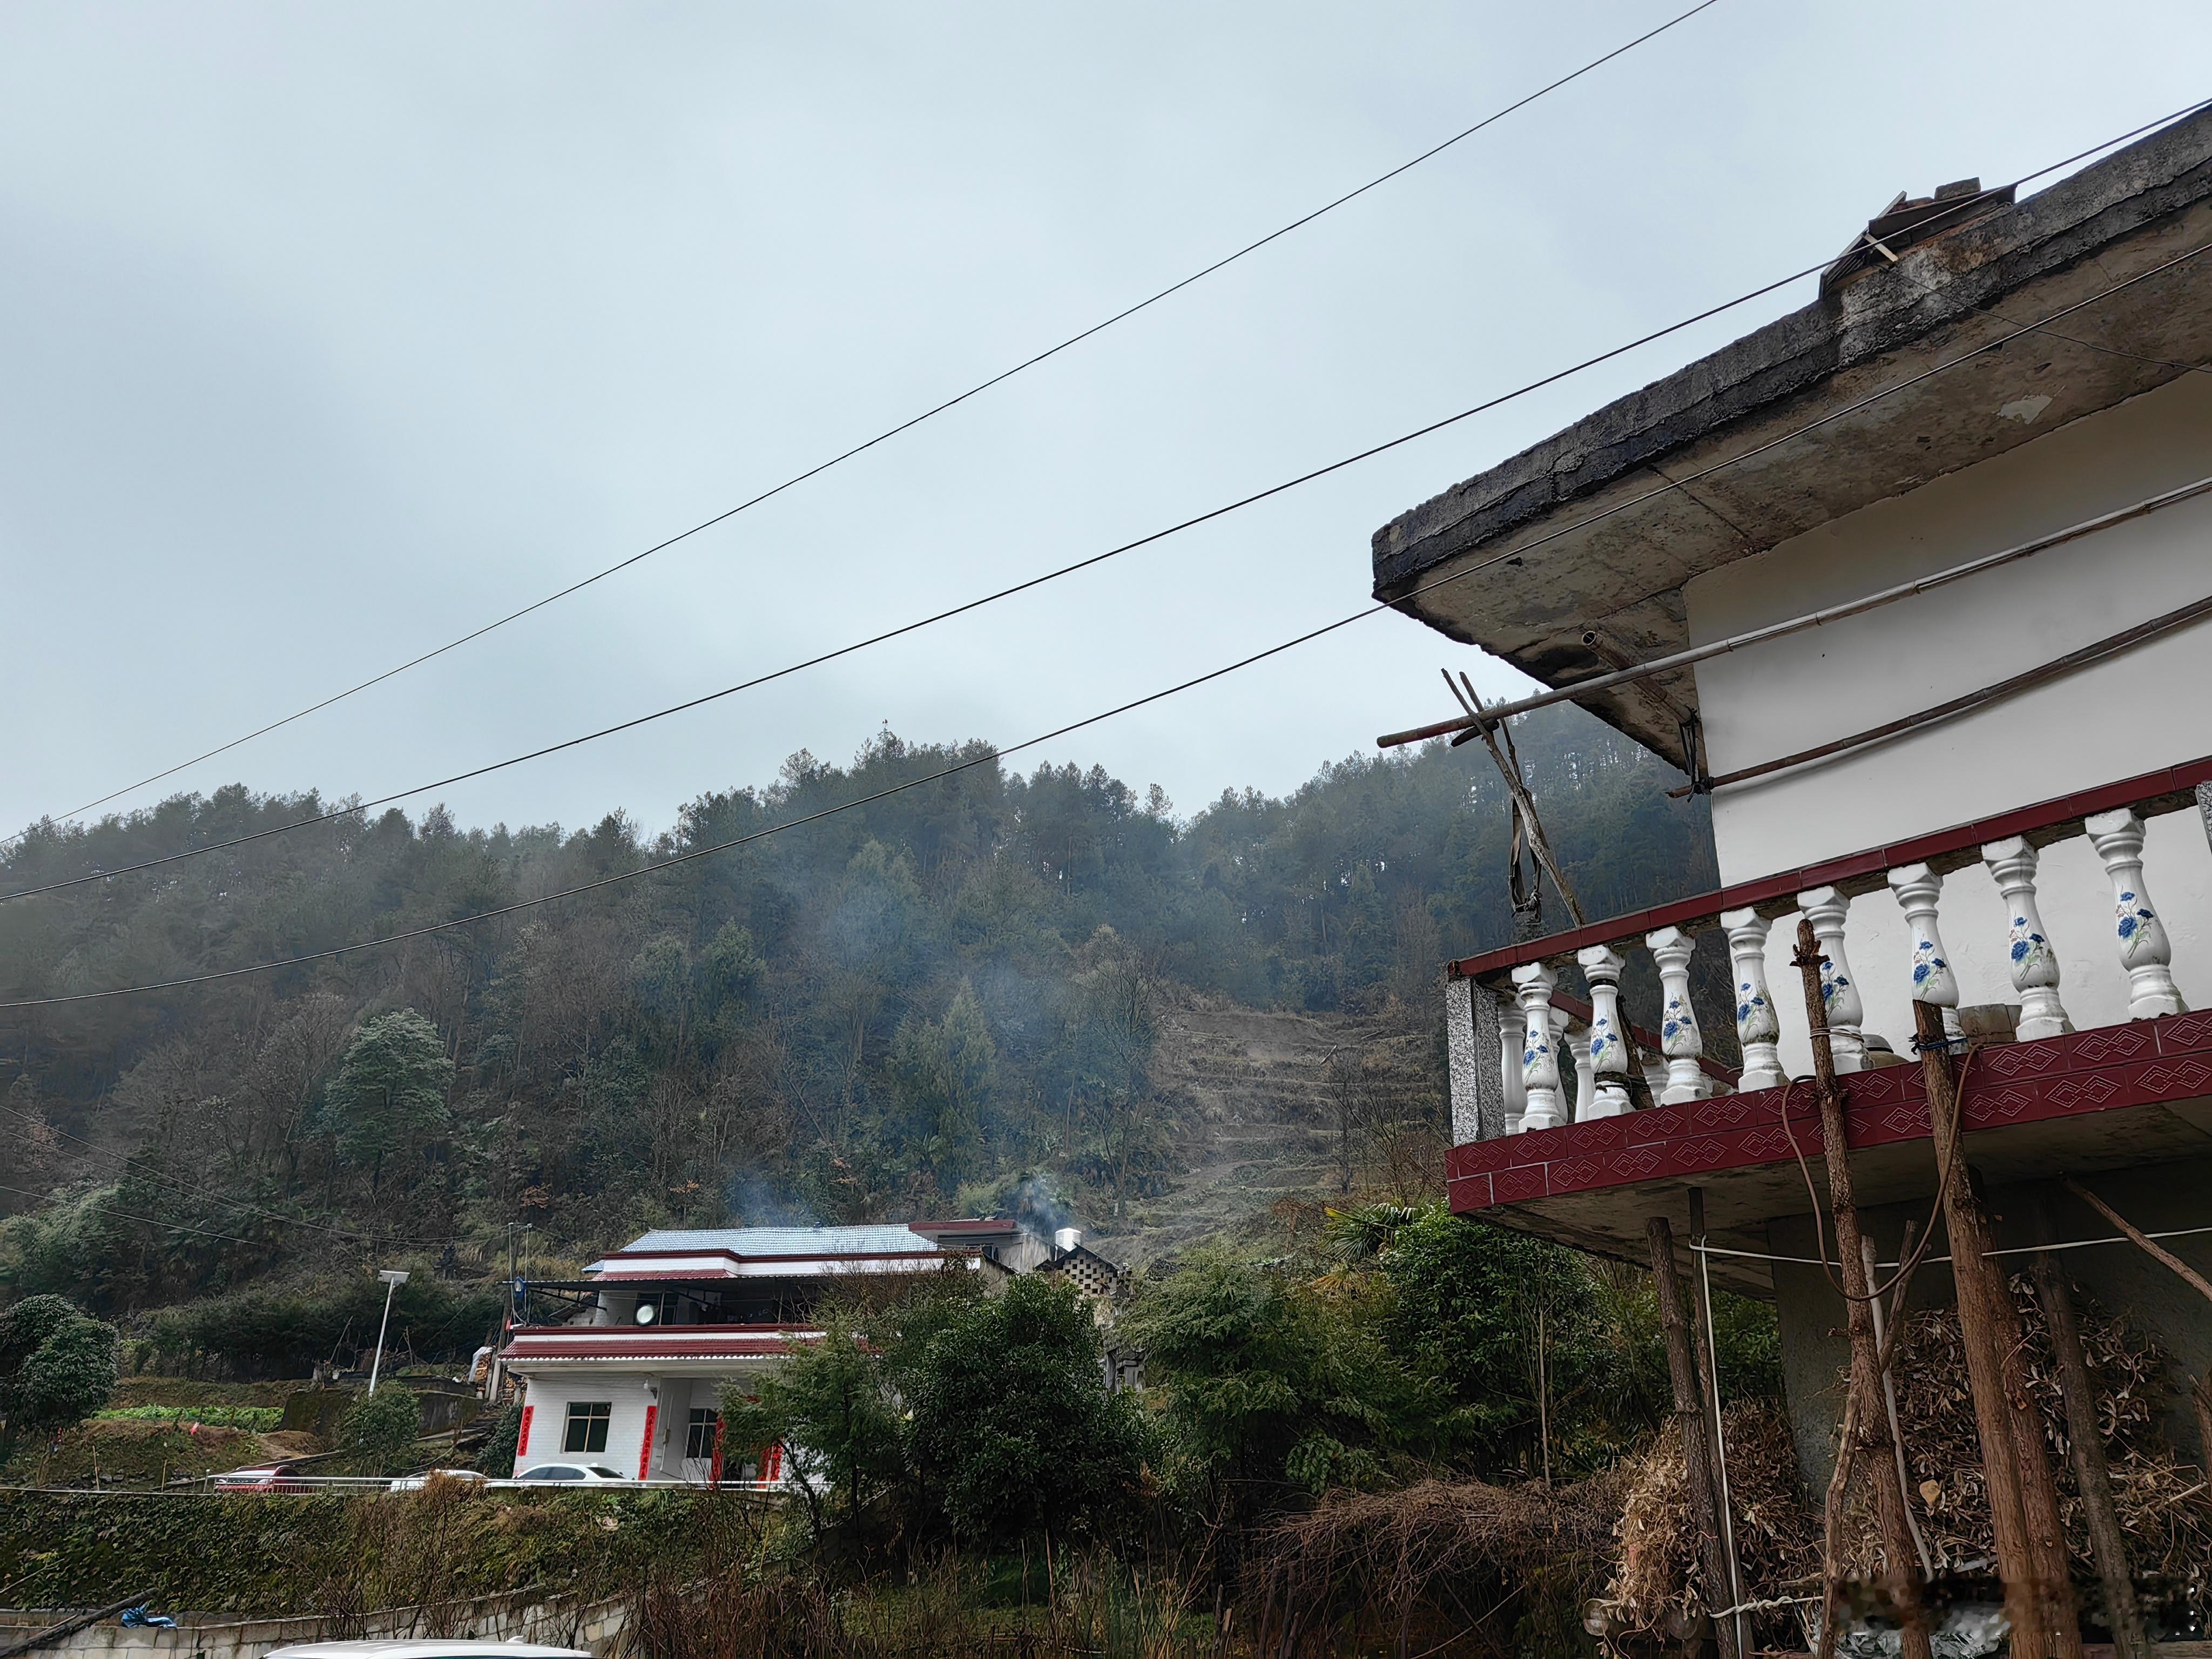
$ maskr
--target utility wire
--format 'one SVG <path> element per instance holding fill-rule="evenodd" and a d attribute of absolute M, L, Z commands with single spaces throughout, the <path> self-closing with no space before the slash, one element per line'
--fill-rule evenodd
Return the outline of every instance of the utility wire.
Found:
<path fill-rule="evenodd" d="M 96 1212 L 167 1230 L 214 1238 L 256 1249 L 265 1248 L 269 1241 L 247 1240 L 228 1235 L 133 1214 L 96 1205 L 86 1204 L 81 1206 Z M 0 1192 L 39 1200 L 43 1203 L 52 1200 L 54 1194 L 36 1193 L 8 1186 L 0 1186 Z"/>
<path fill-rule="evenodd" d="M 576 737 L 374 799 L 349 804 L 305 818 L 116 867 L 0 893 L 0 903 L 133 874 L 347 817 L 598 741 L 723 699 L 899 638 L 1060 580 L 1270 499 L 1472 418 L 1763 297 L 1833 264 L 1832 256 L 1438 420 L 1116 546 L 926 616 L 713 691 Z M 2201 105 L 2143 125 L 2024 176 L 2006 188 L 2014 189 L 2191 112 Z M 1965 198 L 1927 222 L 1971 212 L 2002 191 L 2001 188 Z"/>
<path fill-rule="evenodd" d="M 953 764 L 854 799 L 595 880 L 446 921 L 284 958 L 143 985 L 0 1002 L 0 1011 L 70 1005 L 210 983 L 326 960 L 356 951 L 381 948 L 496 919 L 654 874 L 861 807 L 1030 749 L 1211 683 L 1395 607 L 1407 600 L 1595 524 L 1626 508 L 1677 489 L 1805 434 L 2006 344 L 2055 321 L 2212 252 L 2209 241 L 2071 303 L 2034 324 L 2026 325 L 1805 423 L 1796 428 L 1511 550 L 1417 587 L 1394 601 L 1376 603 L 1219 667 L 1011 745 L 987 748 Z"/>
<path fill-rule="evenodd" d="M 362 1231 L 293 1216 L 188 1183 L 146 1166 L 136 1173 L 179 1197 L 198 1199 L 238 1211 L 248 1218 L 322 1231 L 341 1238 L 380 1245 L 424 1247 L 458 1242 L 455 1238 L 416 1239 Z M 84 1157 L 121 1162 L 126 1175 L 133 1155 L 112 1148 L 103 1148 L 89 1139 L 60 1127 L 42 1117 L 0 1103 L 0 1111 L 85 1148 Z"/>
<path fill-rule="evenodd" d="M 1698 0 L 1698 3 L 1481 119 L 1417 155 L 1145 298 L 918 414 L 702 522 L 450 641 L 210 750 L 58 815 L 69 819 L 307 717 L 473 641 L 620 572 L 780 495 L 932 419 L 1166 299 L 1356 199 L 1533 103 L 1691 19 L 1719 0 Z"/>

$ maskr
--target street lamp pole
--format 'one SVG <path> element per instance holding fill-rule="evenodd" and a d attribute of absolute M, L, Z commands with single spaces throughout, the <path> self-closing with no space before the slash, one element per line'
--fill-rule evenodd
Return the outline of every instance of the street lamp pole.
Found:
<path fill-rule="evenodd" d="M 369 1393 L 373 1395 L 377 1386 L 381 1358 L 392 1300 L 398 1287 L 408 1281 L 410 1275 L 406 1271 L 385 1270 L 379 1273 L 378 1278 L 387 1285 L 386 1299 L 380 1327 L 369 1382 Z"/>

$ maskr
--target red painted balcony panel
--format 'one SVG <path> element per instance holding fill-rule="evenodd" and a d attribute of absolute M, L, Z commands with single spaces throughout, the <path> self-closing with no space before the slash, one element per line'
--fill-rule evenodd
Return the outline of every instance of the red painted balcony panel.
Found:
<path fill-rule="evenodd" d="M 1794 1088 L 1758 1091 L 1524 1133 L 1454 1150 L 1449 1200 L 1461 1212 L 1658 1181 L 1692 1181 L 1720 1171 L 1819 1157 L 1821 1131 L 1810 1088 L 1802 1083 Z M 2135 1106 L 2166 1105 L 2212 1097 L 2212 1012 L 2107 1027 L 2033 1042 L 1987 1045 L 1975 1053 L 1964 1082 L 1963 1114 L 1968 1134 L 2077 1118 Z M 1909 1063 L 1842 1077 L 1848 1140 L 1856 1150 L 1927 1139 L 1931 1133 L 1921 1068 Z M 1472 1167 L 1477 1152 L 1487 1168 L 1478 1176 Z M 1780 1113 L 1786 1091 L 1790 1106 L 1786 1126 Z"/>

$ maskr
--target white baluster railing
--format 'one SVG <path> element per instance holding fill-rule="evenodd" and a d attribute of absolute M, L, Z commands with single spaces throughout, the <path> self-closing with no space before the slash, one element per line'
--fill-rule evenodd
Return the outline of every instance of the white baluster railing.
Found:
<path fill-rule="evenodd" d="M 1631 1047 L 1619 1004 L 1619 982 L 1625 960 L 1609 947 L 1601 945 L 1585 948 L 1576 956 L 1589 984 L 1592 1015 L 1589 1048 L 1596 1090 L 1589 1116 L 1616 1116 L 1631 1109 L 1631 1097 L 1625 1080 L 1631 1075 Z"/>
<path fill-rule="evenodd" d="M 1778 1054 L 1780 1027 L 1766 979 L 1765 955 L 1771 922 L 1750 908 L 1723 912 L 1720 919 L 1725 930 L 1734 972 L 1736 1029 L 1742 1055 L 1742 1066 L 1736 1087 L 1740 1091 L 1781 1086 L 1784 1080 Z"/>
<path fill-rule="evenodd" d="M 2142 1019 L 2188 1012 L 2171 973 L 2172 944 L 2145 888 L 2142 856 L 2145 837 L 2143 821 L 2130 809 L 2090 816 L 2084 825 L 2112 882 L 2114 895 L 2115 924 L 2120 963 L 2130 977 L 2130 1018 Z"/>
<path fill-rule="evenodd" d="M 1937 911 L 1943 879 L 1923 863 L 1889 870 L 1886 878 L 1906 918 L 1911 936 L 1911 999 L 1941 1009 L 1947 1033 L 1957 1036 L 1960 994 L 1957 979 L 1949 962 L 1949 954 L 1941 938 Z"/>
<path fill-rule="evenodd" d="M 1563 1030 L 1560 1037 L 1563 1050 L 1572 1060 L 1575 1074 L 1575 1087 L 1571 1121 L 1583 1121 L 1594 1115 L 1595 1088 L 1593 1061 L 1588 1033 Z"/>
<path fill-rule="evenodd" d="M 1820 994 L 1826 1018 L 1835 1070 L 1841 1074 L 1867 1069 L 1867 1048 L 1863 1029 L 1863 1003 L 1846 954 L 1844 933 L 1849 900 L 1836 887 L 1824 886 L 1799 893 L 1796 899 L 1805 917 L 1812 923 L 1822 959 L 1820 968 Z"/>
<path fill-rule="evenodd" d="M 1519 1127 L 1525 1131 L 1557 1127 L 1565 1121 L 1560 1093 L 1560 1075 L 1551 1025 L 1551 997 L 1557 981 L 1551 969 L 1539 963 L 1516 967 L 1511 973 L 1516 1000 L 1524 1016 L 1524 1035 L 1522 1072 L 1527 1104 Z"/>
<path fill-rule="evenodd" d="M 1666 927 L 1647 934 L 1645 942 L 1658 966 L 1662 986 L 1661 1049 L 1667 1058 L 1665 1086 L 1658 1097 L 1663 1104 L 1677 1104 L 1704 1098 L 1711 1091 L 1699 1062 L 1704 1052 L 1702 1037 L 1691 1002 L 1688 968 L 1695 946 L 1695 937 L 1680 928 Z"/>
<path fill-rule="evenodd" d="M 2012 984 L 2021 998 L 2021 1014 L 2015 1034 L 2018 1040 L 2027 1041 L 2072 1032 L 2075 1029 L 2060 1000 L 2061 970 L 2057 953 L 2047 939 L 2037 904 L 2036 883 L 2039 851 L 2023 837 L 2014 837 L 1983 846 L 1982 855 L 2005 902 L 2008 918 L 2008 966 Z"/>

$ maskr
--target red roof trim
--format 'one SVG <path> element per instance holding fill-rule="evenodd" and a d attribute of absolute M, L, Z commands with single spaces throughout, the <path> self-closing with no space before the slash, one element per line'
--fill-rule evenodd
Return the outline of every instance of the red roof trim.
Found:
<path fill-rule="evenodd" d="M 1489 978 L 1524 963 L 1554 959 L 1592 945 L 1615 944 L 1625 938 L 1711 919 L 1720 912 L 1794 897 L 1799 891 L 1852 881 L 1903 866 L 1931 861 L 1992 842 L 2027 834 L 2106 811 L 2191 793 L 2197 784 L 2212 781 L 2212 756 L 1991 816 L 1902 842 L 1759 878 L 1676 902 L 1450 962 L 1445 970 L 1453 978 Z"/>

